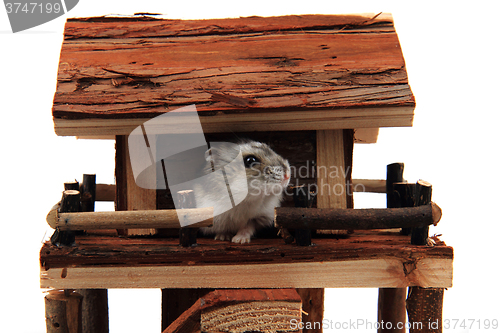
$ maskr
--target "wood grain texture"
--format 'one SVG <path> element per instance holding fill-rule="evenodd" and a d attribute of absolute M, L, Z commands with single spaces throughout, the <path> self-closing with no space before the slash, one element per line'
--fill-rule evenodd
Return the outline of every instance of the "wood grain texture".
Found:
<path fill-rule="evenodd" d="M 117 136 L 116 141 L 115 172 L 117 197 L 116 210 L 121 211 L 156 210 L 157 206 L 156 201 L 156 190 L 145 189 L 140 187 L 136 184 L 130 160 L 128 145 L 128 136 Z M 118 229 L 120 234 L 127 236 L 152 235 L 156 234 L 157 230 L 152 228 L 136 229 Z"/>
<path fill-rule="evenodd" d="M 411 126 L 415 101 L 408 83 L 404 60 L 391 17 L 387 15 L 372 17 L 350 15 L 305 15 L 262 18 L 258 17 L 193 21 L 126 18 L 71 19 L 66 24 L 59 66 L 57 90 L 54 99 L 53 111 L 56 133 L 60 135 L 97 136 L 128 134 L 139 123 L 173 109 L 195 103 L 205 132 L 269 130 L 325 129 L 338 128 L 368 128 L 388 126 Z"/>
<path fill-rule="evenodd" d="M 202 332 L 222 333 L 227 332 L 239 333 L 252 332 L 270 333 L 279 332 L 299 332 L 297 325 L 291 324 L 301 322 L 301 299 L 294 289 L 246 289 L 242 290 L 217 290 L 209 294 L 202 298 L 204 303 L 201 314 L 201 328 Z"/>
<path fill-rule="evenodd" d="M 197 247 L 186 248 L 178 247 L 178 238 L 125 238 L 98 236 L 77 236 L 77 246 L 60 248 L 45 243 L 40 253 L 42 272 L 42 286 L 58 288 L 126 288 L 142 287 L 147 288 L 282 288 L 369 287 L 401 287 L 412 285 L 427 287 L 451 287 L 453 248 L 442 245 L 431 247 L 409 245 L 409 237 L 387 232 L 359 231 L 353 237 L 334 239 L 315 239 L 313 247 L 302 247 L 283 244 L 282 239 L 253 239 L 252 243 L 240 246 L 206 238 L 199 238 Z"/>

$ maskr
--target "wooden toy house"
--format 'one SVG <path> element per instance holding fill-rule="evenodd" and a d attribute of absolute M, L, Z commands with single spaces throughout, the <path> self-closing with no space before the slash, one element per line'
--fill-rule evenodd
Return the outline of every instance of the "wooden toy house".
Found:
<path fill-rule="evenodd" d="M 57 232 L 41 249 L 41 287 L 53 289 L 46 298 L 48 332 L 79 332 L 80 327 L 89 332 L 107 332 L 106 288 L 161 288 L 163 292 L 163 327 L 166 332 L 299 332 L 319 332 L 322 328 L 305 324 L 322 322 L 324 288 L 357 287 L 380 288 L 378 322 L 404 323 L 407 309 L 411 323 L 420 322 L 422 326 L 411 327 L 412 332 L 442 331 L 427 329 L 430 323 L 440 322 L 443 290 L 452 286 L 453 249 L 437 239 L 428 239 L 428 225 L 439 221 L 440 208 L 430 201 L 430 183 L 404 183 L 401 163 L 388 166 L 387 180 L 356 180 L 351 179 L 353 144 L 376 142 L 379 127 L 412 126 L 415 101 L 409 85 L 404 60 L 391 15 L 315 15 L 202 20 L 165 20 L 147 16 L 69 19 L 66 24 L 53 109 L 56 135 L 116 140 L 116 185 L 95 184 L 95 177 L 86 174 L 81 184 L 66 183 L 62 201 L 47 215 L 47 221 Z M 185 194 L 142 188 L 135 183 L 128 148 L 127 135 L 150 119 L 188 105 L 195 105 L 207 141 L 233 140 L 237 136 L 267 142 L 293 166 L 308 171 L 291 173 L 294 195 L 288 195 L 282 208 L 277 208 L 275 222 L 281 236 L 263 235 L 244 245 L 197 237 L 195 228 L 212 222 L 181 229 L 173 202 Z M 388 209 L 358 210 L 353 208 L 352 191 L 387 193 Z M 116 212 L 92 212 L 93 201 L 115 201 Z"/>

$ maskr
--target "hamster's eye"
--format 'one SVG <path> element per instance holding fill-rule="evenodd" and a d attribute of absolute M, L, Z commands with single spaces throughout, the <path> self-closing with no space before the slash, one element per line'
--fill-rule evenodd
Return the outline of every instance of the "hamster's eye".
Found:
<path fill-rule="evenodd" d="M 260 163 L 260 161 L 257 157 L 253 155 L 249 155 L 244 158 L 244 164 L 246 168 L 250 168 L 251 167 L 255 164 Z"/>

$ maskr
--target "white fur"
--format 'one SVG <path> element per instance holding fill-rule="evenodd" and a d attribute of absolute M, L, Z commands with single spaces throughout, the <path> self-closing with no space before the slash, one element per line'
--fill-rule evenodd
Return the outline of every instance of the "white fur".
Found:
<path fill-rule="evenodd" d="M 248 193 L 244 200 L 233 208 L 214 217 L 214 225 L 209 228 L 201 228 L 205 234 L 215 234 L 215 239 L 222 240 L 231 240 L 235 243 L 248 243 L 257 229 L 272 226 L 274 219 L 274 208 L 279 206 L 283 198 L 283 192 L 288 184 L 290 175 L 290 170 L 288 162 L 275 153 L 271 151 L 273 161 L 278 159 L 285 168 L 281 171 L 281 175 L 276 176 L 278 172 L 271 177 L 264 179 L 257 177 L 247 176 Z M 200 189 L 195 189 L 196 202 L 198 207 L 216 207 L 218 201 L 222 199 L 216 195 L 199 195 L 207 192 Z M 256 147 L 268 147 L 264 144 L 251 141 L 241 145 L 242 151 L 247 151 Z M 232 188 L 233 193 L 241 191 L 244 186 Z M 271 165 L 271 171 L 277 168 L 273 165 Z M 220 195 L 223 195 L 224 189 L 222 187 Z M 204 186 L 211 187 L 210 183 Z"/>

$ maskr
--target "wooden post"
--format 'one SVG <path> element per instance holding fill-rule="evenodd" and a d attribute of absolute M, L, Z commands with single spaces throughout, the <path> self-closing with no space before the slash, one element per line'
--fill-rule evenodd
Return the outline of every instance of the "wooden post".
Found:
<path fill-rule="evenodd" d="M 80 211 L 80 192 L 76 190 L 64 190 L 62 197 L 59 207 L 59 212 L 63 213 L 66 212 L 76 212 Z M 51 243 L 56 246 L 69 246 L 75 243 L 75 231 L 62 231 L 57 228 L 53 234 L 50 239 Z"/>
<path fill-rule="evenodd" d="M 406 302 L 409 322 L 412 323 L 410 329 L 410 333 L 442 333 L 442 315 L 444 291 L 444 288 L 433 288 L 409 287 L 408 298 Z"/>
<path fill-rule="evenodd" d="M 80 189 L 79 182 L 75 180 L 76 181 L 68 182 L 64 183 L 64 190 L 75 190 L 79 191 Z"/>
<path fill-rule="evenodd" d="M 96 174 L 84 174 L 83 177 L 82 183 L 80 187 L 81 196 L 82 210 L 84 212 L 90 212 L 95 210 L 96 186 Z"/>
<path fill-rule="evenodd" d="M 45 307 L 46 325 L 47 333 L 82 333 L 82 321 L 81 314 L 82 296 L 75 292 L 64 291 L 60 290 L 51 290 L 45 297 Z"/>
<path fill-rule="evenodd" d="M 315 196 L 313 196 L 308 191 L 306 194 L 306 186 L 302 185 L 303 186 L 298 186 L 293 188 L 293 196 L 295 207 L 311 208 Z M 307 246 L 311 245 L 311 231 L 310 227 L 305 229 L 296 229 L 295 234 L 296 244 L 300 246 Z"/>
<path fill-rule="evenodd" d="M 177 192 L 177 198 L 176 196 L 177 203 L 176 207 L 182 209 L 191 208 L 195 208 L 196 204 L 193 190 L 186 190 Z M 196 245 L 197 239 L 196 240 L 198 229 L 196 228 L 191 228 L 183 227 L 185 228 L 180 228 L 179 233 L 179 237 L 180 245 L 184 247 L 188 247 Z"/>
<path fill-rule="evenodd" d="M 108 293 L 107 289 L 77 289 L 76 291 L 83 297 L 82 302 L 82 333 L 105 333 L 109 332 L 108 297 Z M 96 187 L 96 175 L 84 174 L 81 187 L 81 206 L 83 212 L 93 212 L 95 209 Z"/>
<path fill-rule="evenodd" d="M 318 130 L 316 133 L 316 155 L 317 195 L 317 208 L 348 208 L 347 200 L 346 181 L 349 173 L 346 167 L 352 168 L 346 164 L 346 156 L 352 156 L 353 139 L 346 140 L 349 136 L 353 136 L 353 130 L 346 134 L 344 130 Z M 303 302 L 303 309 L 306 314 L 303 315 L 303 322 L 320 322 L 323 320 L 324 304 L 324 288 L 318 288 L 306 289 L 300 288 L 297 291 L 301 297 Z M 302 333 L 322 332 L 322 328 L 318 329 L 304 329 Z M 323 230 L 320 233 L 338 233 L 337 231 Z M 348 232 L 344 230 L 340 234 L 345 234 Z"/>
<path fill-rule="evenodd" d="M 432 191 L 432 185 L 425 181 L 419 180 L 416 185 L 416 191 L 417 195 L 416 202 L 416 206 L 428 205 L 431 201 Z M 424 227 L 414 228 L 411 231 L 411 244 L 418 245 L 427 245 L 428 239 L 429 226 L 422 226 Z"/>
<path fill-rule="evenodd" d="M 162 330 L 166 329 L 169 325 L 188 309 L 201 297 L 211 291 L 211 289 L 162 289 Z M 195 245 L 197 241 L 196 236 L 198 229 L 196 228 L 181 228 L 179 231 L 179 242 L 182 247 L 189 247 Z M 178 191 L 176 198 L 178 208 L 192 208 L 196 207 L 194 193 L 192 190 Z"/>
<path fill-rule="evenodd" d="M 410 287 L 406 304 L 408 314 L 409 322 L 414 323 L 410 329 L 410 333 L 442 333 L 442 315 L 444 292 L 444 288 L 432 288 Z M 430 183 L 421 180 L 417 182 L 415 190 L 415 200 L 417 206 L 431 202 L 432 188 Z M 428 227 L 413 228 L 411 234 L 411 244 L 418 245 L 426 246 L 428 241 Z M 421 325 L 419 328 L 417 325 Z"/>
<path fill-rule="evenodd" d="M 406 332 L 404 326 L 400 329 L 397 328 L 397 323 L 406 323 L 406 308 L 405 304 L 406 300 L 407 288 L 379 288 L 378 303 L 378 315 L 377 317 L 378 323 L 391 323 L 391 329 L 388 329 L 388 325 L 382 326 L 378 329 L 378 333 L 395 332 L 402 333 Z M 397 192 L 394 192 L 394 183 L 398 183 L 403 182 L 403 177 L 404 163 L 395 163 L 387 165 L 386 182 L 386 192 L 387 208 L 397 208 L 401 207 L 399 197 Z"/>
<path fill-rule="evenodd" d="M 128 148 L 128 136 L 116 136 L 116 156 L 115 161 L 116 193 L 116 210 L 156 210 L 156 190 L 145 189 L 138 186 L 135 181 L 130 160 Z M 118 231 L 121 235 L 127 236 L 150 235 L 156 234 L 156 229 L 122 229 Z"/>

